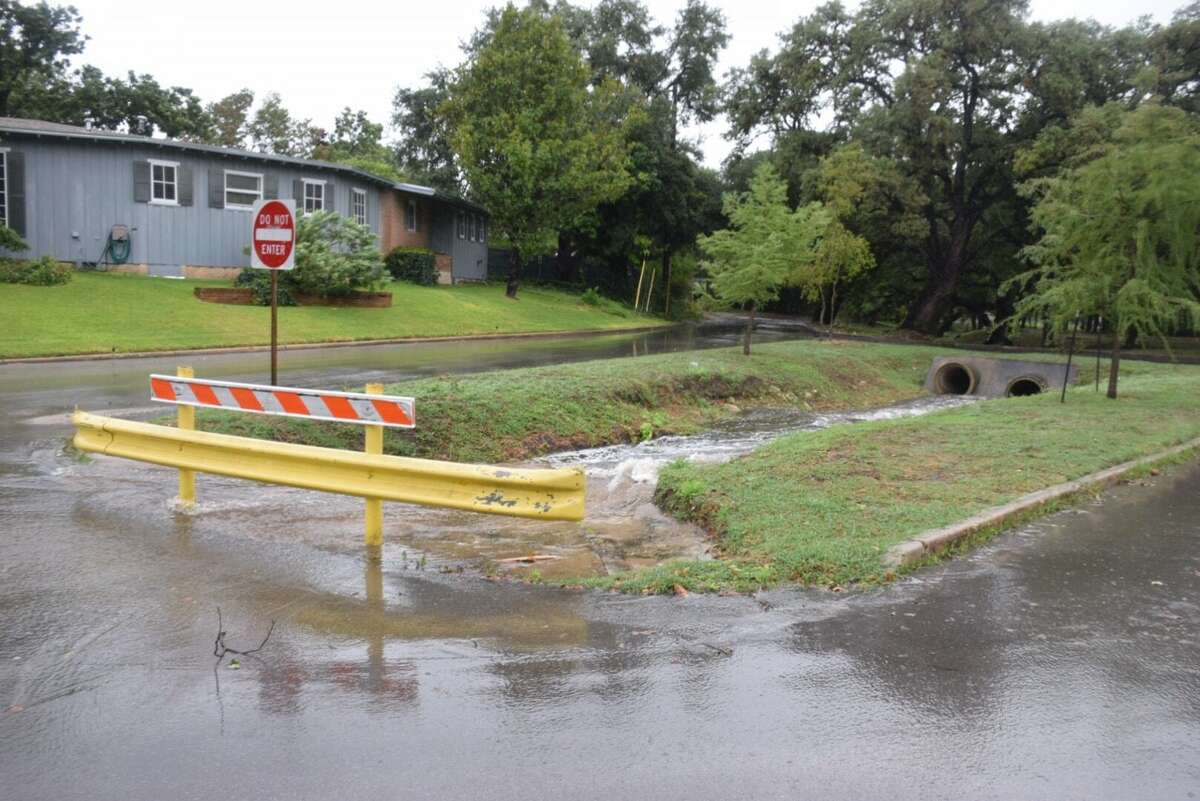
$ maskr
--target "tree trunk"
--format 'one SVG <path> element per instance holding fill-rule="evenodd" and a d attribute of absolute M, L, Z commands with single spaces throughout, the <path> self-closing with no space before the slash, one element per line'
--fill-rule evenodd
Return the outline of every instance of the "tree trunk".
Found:
<path fill-rule="evenodd" d="M 929 277 L 917 300 L 910 308 L 902 327 L 935 336 L 943 334 L 951 321 L 947 319 L 955 301 L 966 259 L 966 253 L 972 225 L 961 215 L 952 225 L 949 239 L 945 244 L 944 253 L 930 255 L 928 262 Z"/>
<path fill-rule="evenodd" d="M 664 251 L 662 259 L 664 270 L 665 281 L 664 285 L 665 293 L 665 303 L 664 316 L 669 317 L 671 294 L 671 275 L 672 257 L 673 253 L 672 249 L 668 248 Z"/>
<path fill-rule="evenodd" d="M 510 265 L 506 290 L 506 296 L 511 299 L 516 299 L 520 284 L 522 267 L 520 253 L 518 248 L 513 247 L 510 252 Z"/>
<path fill-rule="evenodd" d="M 755 320 L 756 303 L 752 301 L 749 306 L 749 314 L 745 328 L 744 335 L 743 350 L 743 354 L 748 357 L 751 353 L 751 338 Z"/>
<path fill-rule="evenodd" d="M 1118 384 L 1120 364 L 1120 357 L 1122 342 L 1122 333 L 1121 328 L 1119 325 L 1114 328 L 1110 372 L 1107 393 L 1107 397 L 1115 400 L 1118 396 Z"/>

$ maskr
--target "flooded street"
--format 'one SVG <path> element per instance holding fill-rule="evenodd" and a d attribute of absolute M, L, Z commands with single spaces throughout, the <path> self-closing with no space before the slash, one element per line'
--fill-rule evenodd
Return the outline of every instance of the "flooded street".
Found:
<path fill-rule="evenodd" d="M 409 799 L 512 798 L 1193 798 L 1200 791 L 1200 466 L 1187 464 L 995 539 L 991 545 L 881 591 L 846 594 L 788 589 L 747 597 L 648 598 L 558 590 L 484 578 L 472 571 L 484 560 L 547 548 L 557 559 L 535 565 L 543 575 L 598 572 L 704 550 L 697 532 L 663 517 L 649 501 L 657 468 L 675 458 L 728 459 L 783 431 L 845 424 L 872 416 L 759 413 L 700 437 L 557 455 L 550 463 L 583 465 L 589 474 L 589 519 L 534 533 L 542 524 L 388 505 L 383 563 L 363 559 L 360 500 L 201 476 L 198 514 L 173 511 L 175 471 L 110 459 L 81 464 L 62 454 L 71 407 L 137 419 L 162 414 L 147 402 L 146 375 L 186 362 L 211 379 L 263 380 L 264 353 L 77 363 L 0 366 L 0 795 L 2 799 L 324 799 L 370 793 Z M 735 344 L 736 331 L 685 330 L 642 335 L 346 348 L 282 354 L 282 383 L 334 387 L 428 375 Z M 251 649 L 276 625 L 262 652 L 213 670 L 218 605 L 231 648 Z M 943 402 L 923 400 L 874 415 L 923 413 Z"/>

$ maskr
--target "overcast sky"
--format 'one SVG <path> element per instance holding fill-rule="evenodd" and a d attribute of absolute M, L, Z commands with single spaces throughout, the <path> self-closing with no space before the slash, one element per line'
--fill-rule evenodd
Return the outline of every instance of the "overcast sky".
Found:
<path fill-rule="evenodd" d="M 228 0 L 69 0 L 80 10 L 89 45 L 75 63 L 92 63 L 108 73 L 149 72 L 162 84 L 190 87 L 207 103 L 246 86 L 258 95 L 277 90 L 292 113 L 327 128 L 343 106 L 366 110 L 375 121 L 389 122 L 393 92 L 398 85 L 416 86 L 424 73 L 441 64 L 452 66 L 460 61 L 459 43 L 479 25 L 486 8 L 500 4 L 494 0 L 336 0 L 332 2 L 251 2 Z M 792 3 L 769 0 L 714 0 L 726 13 L 731 41 L 721 61 L 720 72 L 746 64 L 753 52 L 777 46 L 777 35 L 820 4 L 821 0 L 801 0 Z M 1135 4 L 1113 0 L 1032 0 L 1033 17 L 1045 20 L 1067 17 L 1090 17 L 1118 27 L 1145 13 L 1164 23 L 1184 0 L 1144 0 Z M 720 120 L 691 133 L 700 137 L 707 164 L 717 167 L 730 149 Z M 658 22 L 670 23 L 685 0 L 648 0 L 647 5 Z"/>

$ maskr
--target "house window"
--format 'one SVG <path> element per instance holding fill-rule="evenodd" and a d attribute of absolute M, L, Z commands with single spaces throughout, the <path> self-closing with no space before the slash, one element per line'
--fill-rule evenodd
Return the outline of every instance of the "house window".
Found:
<path fill-rule="evenodd" d="M 0 150 L 0 224 L 8 226 L 7 202 L 8 198 L 7 189 L 7 150 Z"/>
<path fill-rule="evenodd" d="M 482 216 L 480 216 L 479 221 L 479 242 L 486 242 L 486 219 Z"/>
<path fill-rule="evenodd" d="M 355 188 L 351 190 L 351 206 L 352 216 L 355 221 L 361 225 L 367 225 L 367 195 L 365 190 Z"/>
<path fill-rule="evenodd" d="M 177 186 L 178 163 L 150 160 L 151 174 L 151 204 L 178 205 Z"/>
<path fill-rule="evenodd" d="M 472 214 L 468 214 L 468 239 L 474 242 L 477 238 L 476 217 Z"/>
<path fill-rule="evenodd" d="M 407 230 L 414 232 L 418 230 L 418 205 L 416 199 L 409 199 L 407 205 L 406 216 Z"/>
<path fill-rule="evenodd" d="M 465 212 L 459 211 L 457 214 L 457 235 L 459 239 L 466 239 L 466 216 Z"/>
<path fill-rule="evenodd" d="M 303 212 L 310 212 L 319 211 L 325 208 L 325 181 L 311 181 L 306 178 L 303 182 Z"/>
<path fill-rule="evenodd" d="M 255 203 L 262 199 L 263 194 L 262 190 L 263 176 L 259 174 L 231 171 L 225 171 L 225 206 L 229 208 L 252 209 Z"/>

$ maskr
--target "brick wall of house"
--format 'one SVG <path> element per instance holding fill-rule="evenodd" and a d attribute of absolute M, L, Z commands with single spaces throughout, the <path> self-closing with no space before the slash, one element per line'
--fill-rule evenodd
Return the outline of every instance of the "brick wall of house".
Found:
<path fill-rule="evenodd" d="M 432 204 L 429 198 L 417 197 L 396 191 L 381 191 L 380 212 L 380 239 L 381 251 L 385 254 L 397 247 L 416 248 L 430 248 L 431 213 Z M 407 208 L 409 199 L 415 199 L 418 205 L 416 231 L 407 230 Z"/>

